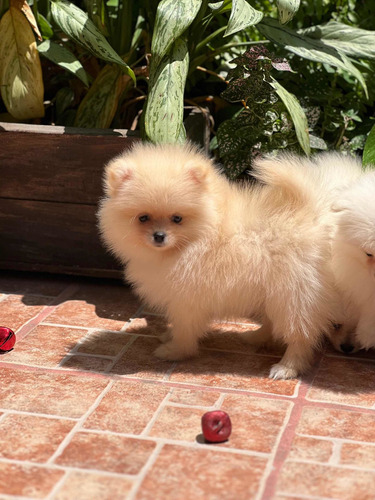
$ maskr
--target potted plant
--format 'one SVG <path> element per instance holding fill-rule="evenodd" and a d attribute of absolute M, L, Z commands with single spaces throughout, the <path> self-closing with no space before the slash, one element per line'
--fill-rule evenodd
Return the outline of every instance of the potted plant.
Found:
<path fill-rule="evenodd" d="M 288 147 L 309 154 L 311 150 L 330 146 L 341 147 L 357 137 L 366 137 L 372 125 L 363 119 L 363 130 L 351 133 L 372 102 L 372 92 L 366 84 L 372 70 L 366 61 L 374 58 L 374 32 L 358 28 L 358 18 L 345 25 L 348 15 L 337 1 L 316 9 L 312 0 L 300 4 L 300 0 L 254 1 L 240 0 L 209 2 L 205 0 L 88 0 L 72 3 L 65 0 L 34 0 L 31 7 L 26 0 L 0 0 L 0 79 L 2 100 L 0 111 L 0 165 L 2 180 L 0 192 L 1 267 L 57 271 L 99 275 L 119 275 L 118 267 L 102 248 L 96 231 L 95 210 L 100 195 L 103 163 L 140 138 L 157 142 L 181 142 L 201 129 L 200 136 L 222 162 L 228 176 L 235 179 L 251 167 L 252 158 L 258 154 Z M 315 102 L 313 92 L 300 82 L 315 84 L 314 76 L 324 72 L 325 79 Z M 354 90 L 353 101 L 362 105 L 362 109 L 347 108 L 345 99 Z M 309 114 L 314 106 L 324 108 L 315 123 Z M 366 8 L 354 1 L 356 13 Z M 337 95 L 343 99 L 336 106 Z"/>

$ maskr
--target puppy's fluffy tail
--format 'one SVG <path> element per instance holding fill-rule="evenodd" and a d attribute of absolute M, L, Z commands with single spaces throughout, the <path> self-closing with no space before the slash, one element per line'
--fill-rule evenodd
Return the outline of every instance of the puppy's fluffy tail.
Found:
<path fill-rule="evenodd" d="M 266 157 L 257 161 L 254 168 L 254 174 L 256 178 L 266 185 L 276 187 L 281 197 L 287 200 L 295 206 L 308 205 L 311 201 L 316 206 L 330 206 L 334 200 L 340 197 L 340 191 L 348 186 L 361 175 L 362 170 L 360 159 L 336 153 L 322 153 L 310 159 L 290 154 L 282 154 L 276 157 Z"/>
<path fill-rule="evenodd" d="M 313 201 L 313 198 L 316 203 L 316 197 L 314 187 L 315 182 L 312 170 L 314 165 L 306 158 L 288 154 L 283 154 L 276 157 L 265 157 L 256 161 L 254 168 L 254 176 L 262 183 L 266 185 L 278 188 L 275 194 L 279 193 L 283 200 L 294 206 L 307 205 Z"/>

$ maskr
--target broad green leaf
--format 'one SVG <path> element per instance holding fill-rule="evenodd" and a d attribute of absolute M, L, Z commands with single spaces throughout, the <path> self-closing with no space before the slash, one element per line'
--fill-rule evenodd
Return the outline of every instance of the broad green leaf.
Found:
<path fill-rule="evenodd" d="M 259 23 L 263 17 L 263 13 L 255 9 L 245 0 L 232 0 L 232 9 L 227 28 L 225 32 L 224 37 L 231 35 L 248 27 L 255 25 Z"/>
<path fill-rule="evenodd" d="M 44 92 L 42 73 L 39 56 L 33 31 L 28 21 L 22 12 L 11 6 L 8 11 L 4 14 L 0 22 L 0 77 L 1 95 L 8 112 L 14 117 L 20 120 L 44 116 L 43 96 Z"/>
<path fill-rule="evenodd" d="M 299 31 L 298 33 L 314 39 L 319 39 L 324 43 L 339 50 L 352 57 L 357 57 L 371 59 L 375 59 L 375 31 L 371 31 L 353 27 L 332 20 L 328 24 L 315 26 Z"/>
<path fill-rule="evenodd" d="M 295 127 L 297 137 L 300 144 L 305 153 L 308 155 L 310 154 L 310 144 L 307 118 L 303 110 L 296 97 L 292 94 L 287 91 L 278 81 L 271 77 L 271 81 L 270 83 L 286 107 L 291 117 Z"/>
<path fill-rule="evenodd" d="M 106 65 L 101 71 L 90 88 L 84 99 L 82 101 L 78 109 L 74 125 L 77 127 L 90 128 L 108 128 L 112 121 L 116 112 L 121 94 L 123 89 L 122 74 L 117 66 L 110 65 Z"/>
<path fill-rule="evenodd" d="M 132 70 L 122 59 L 110 45 L 94 24 L 88 17 L 86 13 L 71 3 L 63 0 L 51 0 L 51 12 L 54 19 L 63 32 L 75 41 L 84 47 L 96 56 L 108 62 L 113 62 L 119 65 L 125 73 L 129 75 L 135 83 L 135 76 Z"/>
<path fill-rule="evenodd" d="M 89 82 L 87 74 L 82 65 L 79 61 L 74 54 L 64 47 L 50 40 L 46 40 L 38 45 L 38 49 L 39 53 L 60 66 L 72 73 L 76 75 L 86 86 L 89 86 Z"/>
<path fill-rule="evenodd" d="M 172 45 L 190 25 L 195 18 L 202 4 L 202 0 L 161 0 L 158 6 L 156 16 L 151 51 L 156 67 L 160 61 L 169 50 Z"/>
<path fill-rule="evenodd" d="M 294 16 L 298 10 L 300 6 L 300 0 L 277 0 L 277 6 L 278 10 L 279 20 L 282 25 L 287 24 Z"/>
<path fill-rule="evenodd" d="M 309 37 L 292 30 L 284 26 L 280 26 L 276 20 L 269 18 L 265 18 L 257 26 L 260 32 L 270 40 L 275 43 L 282 45 L 288 50 L 303 58 L 313 61 L 328 64 L 350 73 L 358 79 L 364 89 L 366 96 L 368 96 L 366 83 L 362 74 L 351 62 L 344 53 L 324 43 L 320 40 Z"/>
<path fill-rule="evenodd" d="M 374 125 L 371 130 L 366 141 L 363 154 L 363 165 L 366 166 L 371 166 L 375 169 L 375 125 Z"/>
<path fill-rule="evenodd" d="M 168 143 L 181 142 L 183 134 L 181 130 L 183 119 L 183 102 L 185 83 L 189 65 L 189 55 L 187 45 L 183 39 L 179 38 L 175 42 L 171 48 L 170 52 L 166 55 L 160 63 L 155 74 L 151 78 L 147 104 L 144 121 L 146 134 L 150 140 L 156 143 Z"/>
<path fill-rule="evenodd" d="M 43 39 L 50 39 L 53 35 L 54 34 L 51 26 L 47 19 L 42 15 L 38 12 L 38 24 L 40 28 L 41 34 Z"/>

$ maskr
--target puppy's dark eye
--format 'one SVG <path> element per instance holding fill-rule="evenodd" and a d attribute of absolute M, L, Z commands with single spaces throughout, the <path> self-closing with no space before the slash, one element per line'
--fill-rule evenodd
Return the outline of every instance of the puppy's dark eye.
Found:
<path fill-rule="evenodd" d="M 366 255 L 371 258 L 372 256 L 373 258 L 373 254 L 371 253 L 367 253 L 366 251 Z"/>
<path fill-rule="evenodd" d="M 150 220 L 150 217 L 146 214 L 139 216 L 138 218 L 141 223 L 144 223 Z"/>
<path fill-rule="evenodd" d="M 180 224 L 182 221 L 182 217 L 177 215 L 175 215 L 171 217 L 171 221 L 177 224 Z"/>

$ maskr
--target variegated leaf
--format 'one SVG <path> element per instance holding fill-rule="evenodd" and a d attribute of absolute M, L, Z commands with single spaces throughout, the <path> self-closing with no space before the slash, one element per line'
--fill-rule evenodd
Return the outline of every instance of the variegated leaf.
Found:
<path fill-rule="evenodd" d="M 375 31 L 361 29 L 331 20 L 329 23 L 312 27 L 298 31 L 298 33 L 314 39 L 319 39 L 323 43 L 328 45 L 343 52 L 350 57 L 357 57 L 362 58 L 375 59 Z"/>
<path fill-rule="evenodd" d="M 223 7 L 224 3 L 224 0 L 221 0 L 221 1 L 210 3 L 208 5 L 211 9 L 215 11 L 219 10 Z"/>
<path fill-rule="evenodd" d="M 343 52 L 325 44 L 320 40 L 306 36 L 279 24 L 275 19 L 267 18 L 262 21 L 258 26 L 259 31 L 270 40 L 275 43 L 282 45 L 286 49 L 303 58 L 317 62 L 325 63 L 351 73 L 361 84 L 367 96 L 368 95 L 366 83 L 362 74 L 354 65 Z"/>
<path fill-rule="evenodd" d="M 156 16 L 151 51 L 156 67 L 172 45 L 190 25 L 195 18 L 202 4 L 202 0 L 161 0 L 158 6 Z"/>
<path fill-rule="evenodd" d="M 118 64 L 126 74 L 127 74 L 135 81 L 134 71 L 127 65 L 111 46 L 89 18 L 86 13 L 72 3 L 62 0 L 51 0 L 51 12 L 55 21 L 65 34 L 84 47 L 96 56 L 106 61 Z"/>
<path fill-rule="evenodd" d="M 0 22 L 0 77 L 1 95 L 8 112 L 18 120 L 45 116 L 43 102 L 44 90 L 41 65 L 33 31 L 27 19 L 19 9 L 10 6 L 8 11 L 4 14 Z"/>
<path fill-rule="evenodd" d="M 146 134 L 150 140 L 156 143 L 167 143 L 182 142 L 184 135 L 182 131 L 183 123 L 183 101 L 185 84 L 189 65 L 189 55 L 187 45 L 184 40 L 180 38 L 175 41 L 170 51 L 163 59 L 160 63 L 158 68 L 151 81 L 144 121 Z"/>
<path fill-rule="evenodd" d="M 113 65 L 106 65 L 101 71 L 90 88 L 84 99 L 82 101 L 78 109 L 75 121 L 75 126 L 86 128 L 108 128 L 112 121 L 116 112 L 121 94 L 123 89 L 122 74 L 118 67 Z"/>
<path fill-rule="evenodd" d="M 272 81 L 270 82 L 272 86 L 286 107 L 292 119 L 296 132 L 297 137 L 300 144 L 305 153 L 308 155 L 310 154 L 310 142 L 308 128 L 308 124 L 306 115 L 298 101 L 296 97 L 292 94 L 287 91 L 278 81 L 271 77 Z"/>
<path fill-rule="evenodd" d="M 89 86 L 89 82 L 87 74 L 79 60 L 78 60 L 74 54 L 64 47 L 50 40 L 46 40 L 38 45 L 38 49 L 39 53 L 43 55 L 47 58 L 61 67 L 69 71 L 74 74 L 87 86 Z"/>
<path fill-rule="evenodd" d="M 298 10 L 300 6 L 300 0 L 277 0 L 277 5 L 280 24 L 284 25 L 288 23 L 294 16 Z"/>
<path fill-rule="evenodd" d="M 255 25 L 259 23 L 263 17 L 263 13 L 259 11 L 254 8 L 245 0 L 232 0 L 232 8 L 231 13 L 226 31 L 225 30 L 224 36 L 229 36 L 248 27 Z"/>

